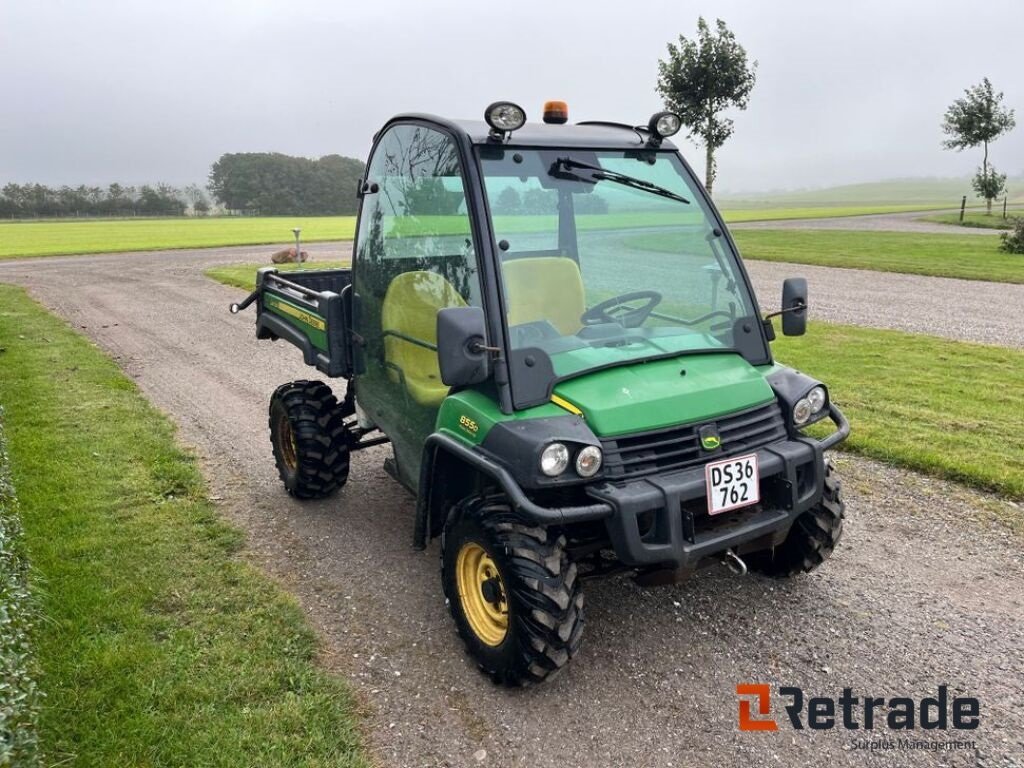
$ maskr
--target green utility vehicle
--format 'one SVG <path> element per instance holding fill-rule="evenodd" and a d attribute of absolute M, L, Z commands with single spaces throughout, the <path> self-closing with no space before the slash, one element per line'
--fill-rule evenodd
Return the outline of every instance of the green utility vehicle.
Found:
<path fill-rule="evenodd" d="M 270 433 L 277 466 L 287 491 L 297 498 L 324 497 L 345 485 L 352 452 L 390 441 L 387 471 L 417 497 L 410 533 L 418 549 L 440 537 L 442 583 L 458 632 L 481 669 L 497 682 L 512 685 L 546 679 L 579 651 L 584 619 L 583 583 L 586 578 L 628 571 L 644 584 L 671 583 L 710 563 L 782 577 L 812 570 L 830 556 L 842 532 L 844 509 L 838 481 L 823 453 L 847 437 L 850 427 L 819 381 L 772 360 L 773 316 L 780 316 L 783 334 L 803 334 L 806 325 L 807 283 L 798 277 L 784 281 L 781 310 L 763 318 L 739 254 L 719 214 L 669 137 L 680 129 L 677 115 L 658 112 L 645 127 L 601 122 L 566 124 L 564 108 L 546 109 L 544 123 L 527 124 L 521 107 L 503 101 L 489 106 L 481 123 L 413 114 L 395 116 L 377 133 L 359 193 L 360 203 L 352 269 L 258 273 L 256 291 L 232 312 L 255 302 L 257 337 L 290 341 L 323 376 L 347 381 L 337 397 L 320 379 L 282 384 L 270 398 Z M 806 435 L 806 428 L 827 418 L 836 428 Z"/>

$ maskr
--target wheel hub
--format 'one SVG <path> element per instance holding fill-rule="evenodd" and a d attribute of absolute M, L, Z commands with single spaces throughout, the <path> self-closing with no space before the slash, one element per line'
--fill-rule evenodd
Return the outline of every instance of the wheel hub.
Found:
<path fill-rule="evenodd" d="M 475 635 L 484 643 L 492 647 L 502 644 L 508 632 L 508 606 L 505 588 L 496 564 L 484 548 L 475 542 L 465 542 L 459 551 L 456 563 L 456 579 L 462 611 Z"/>
<path fill-rule="evenodd" d="M 292 471 L 296 470 L 298 463 L 297 455 L 298 453 L 295 435 L 290 422 L 286 414 L 282 414 L 278 421 L 279 444 L 281 453 L 281 457 L 285 465 Z"/>

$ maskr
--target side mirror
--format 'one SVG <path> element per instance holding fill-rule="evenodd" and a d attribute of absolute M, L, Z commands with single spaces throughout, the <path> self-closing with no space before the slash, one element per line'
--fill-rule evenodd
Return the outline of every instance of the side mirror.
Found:
<path fill-rule="evenodd" d="M 781 311 L 782 321 L 782 333 L 787 336 L 797 336 L 804 335 L 806 331 L 808 296 L 808 286 L 805 278 L 786 278 L 783 283 Z"/>
<path fill-rule="evenodd" d="M 483 310 L 478 307 L 450 307 L 439 310 L 437 317 L 437 352 L 441 378 L 444 384 L 453 387 L 467 386 L 485 381 L 490 376 L 489 351 L 485 345 L 486 328 Z"/>

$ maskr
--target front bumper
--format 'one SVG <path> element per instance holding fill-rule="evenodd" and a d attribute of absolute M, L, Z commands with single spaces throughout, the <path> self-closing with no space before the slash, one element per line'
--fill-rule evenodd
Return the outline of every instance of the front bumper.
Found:
<path fill-rule="evenodd" d="M 800 437 L 773 443 L 756 450 L 760 475 L 761 503 L 712 517 L 706 512 L 706 486 L 704 465 L 618 483 L 603 483 L 588 487 L 587 492 L 591 498 L 612 508 L 612 513 L 604 519 L 610 540 L 620 561 L 630 567 L 687 569 L 696 568 L 700 561 L 731 549 L 740 554 L 775 546 L 784 540 L 793 522 L 800 514 L 818 503 L 822 496 L 825 472 L 823 452 L 849 435 L 849 424 L 834 406 L 829 414 L 839 429 L 822 441 Z"/>

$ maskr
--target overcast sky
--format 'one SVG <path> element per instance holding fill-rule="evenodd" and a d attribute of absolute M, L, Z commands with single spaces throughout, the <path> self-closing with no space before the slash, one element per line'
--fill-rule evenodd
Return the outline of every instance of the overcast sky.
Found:
<path fill-rule="evenodd" d="M 373 132 L 392 113 L 417 110 L 475 119 L 493 99 L 515 99 L 535 119 L 545 98 L 568 100 L 571 118 L 642 122 L 661 106 L 653 88 L 666 41 L 695 31 L 697 15 L 724 18 L 760 65 L 749 109 L 734 115 L 737 132 L 720 153 L 719 190 L 738 191 L 809 187 L 901 177 L 967 175 L 980 163 L 980 154 L 943 152 L 939 125 L 944 109 L 963 89 L 988 75 L 1017 111 L 1021 126 L 993 146 L 995 166 L 1012 175 L 1024 173 L 1024 62 L 1021 57 L 1024 4 L 1018 0 L 898 2 L 800 2 L 541 0 L 460 3 L 429 0 L 243 0 L 76 0 L 0 0 L 0 183 L 205 182 L 210 164 L 223 152 L 274 150 L 313 157 L 336 152 L 365 159 Z M 684 153 L 700 169 L 703 152 L 685 140 Z"/>

